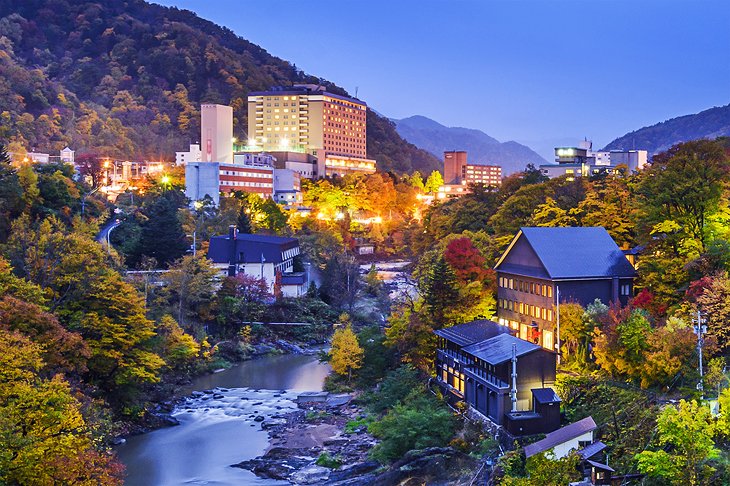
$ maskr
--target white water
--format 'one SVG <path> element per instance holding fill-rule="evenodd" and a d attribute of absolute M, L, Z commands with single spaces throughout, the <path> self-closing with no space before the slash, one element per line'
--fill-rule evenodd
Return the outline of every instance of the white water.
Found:
<path fill-rule="evenodd" d="M 118 455 L 127 468 L 126 486 L 187 485 L 272 485 L 289 483 L 260 479 L 250 472 L 230 465 L 261 455 L 268 445 L 268 435 L 254 419 L 258 415 L 267 419 L 297 408 L 294 400 L 300 391 L 320 390 L 329 368 L 310 356 L 274 356 L 243 363 L 229 370 L 197 379 L 190 390 L 209 390 L 215 392 L 186 398 L 172 413 L 182 424 L 129 438 L 127 443 L 116 448 Z M 265 384 L 274 389 L 249 388 Z M 223 395 L 215 399 L 214 394 Z"/>

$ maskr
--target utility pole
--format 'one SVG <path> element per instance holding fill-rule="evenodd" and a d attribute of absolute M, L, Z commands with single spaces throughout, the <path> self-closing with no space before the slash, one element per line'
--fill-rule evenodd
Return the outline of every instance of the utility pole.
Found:
<path fill-rule="evenodd" d="M 561 350 L 560 327 L 560 295 L 559 286 L 556 285 L 556 316 L 557 338 L 557 363 L 561 365 Z"/>
<path fill-rule="evenodd" d="M 701 312 L 698 308 L 696 318 L 692 318 L 694 332 L 697 336 L 697 349 L 699 357 L 699 370 L 700 378 L 697 387 L 701 394 L 701 400 L 705 399 L 704 398 L 703 371 L 703 356 L 702 349 L 704 341 L 703 335 L 707 332 L 706 319 L 701 313 Z"/>

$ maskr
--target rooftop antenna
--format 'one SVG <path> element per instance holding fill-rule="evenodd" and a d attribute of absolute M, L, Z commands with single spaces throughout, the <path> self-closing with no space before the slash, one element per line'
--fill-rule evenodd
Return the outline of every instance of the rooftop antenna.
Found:
<path fill-rule="evenodd" d="M 357 99 L 359 89 L 360 88 L 356 86 L 355 93 L 355 98 Z"/>

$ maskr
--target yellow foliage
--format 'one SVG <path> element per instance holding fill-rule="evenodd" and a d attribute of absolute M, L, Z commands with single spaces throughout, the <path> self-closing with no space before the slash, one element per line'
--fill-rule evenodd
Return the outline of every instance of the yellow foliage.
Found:
<path fill-rule="evenodd" d="M 342 375 L 347 374 L 349 380 L 352 370 L 358 369 L 362 366 L 363 350 L 359 344 L 356 336 L 350 325 L 335 332 L 332 339 L 332 347 L 330 353 L 331 358 L 330 363 L 335 373 Z"/>

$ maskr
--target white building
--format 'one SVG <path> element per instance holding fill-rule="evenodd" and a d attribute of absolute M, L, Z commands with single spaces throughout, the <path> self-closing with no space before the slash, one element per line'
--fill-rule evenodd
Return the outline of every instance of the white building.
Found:
<path fill-rule="evenodd" d="M 549 433 L 548 433 L 544 439 L 528 445 L 524 449 L 527 458 L 540 453 L 545 453 L 546 457 L 556 460 L 566 456 L 573 450 L 579 451 L 594 443 L 594 432 L 597 426 L 594 420 L 590 416 Z"/>
<path fill-rule="evenodd" d="M 266 281 L 270 293 L 274 295 L 278 293 L 285 297 L 299 297 L 306 294 L 308 284 L 305 272 L 293 272 L 294 264 L 294 258 L 300 254 L 298 239 L 292 238 L 264 235 L 238 233 L 236 226 L 230 226 L 228 236 L 216 236 L 211 238 L 208 252 L 208 256 L 223 275 L 233 277 L 241 273 Z"/>
<path fill-rule="evenodd" d="M 202 162 L 202 153 L 199 144 L 190 144 L 188 152 L 176 152 L 176 165 L 181 166 L 191 162 Z"/>
<path fill-rule="evenodd" d="M 203 104 L 201 107 L 201 132 L 202 154 L 201 162 L 210 162 L 233 163 L 233 114 L 232 107 L 223 105 L 213 104 Z"/>
<path fill-rule="evenodd" d="M 646 150 L 626 150 L 592 151 L 592 141 L 584 140 L 579 143 L 577 147 L 555 147 L 555 164 L 540 164 L 540 171 L 549 178 L 554 178 L 564 176 L 573 177 L 588 177 L 604 173 L 612 174 L 619 165 L 626 165 L 630 172 L 635 172 L 644 168 L 648 159 L 648 154 Z"/>
<path fill-rule="evenodd" d="M 60 151 L 60 158 L 61 162 L 73 164 L 75 161 L 75 151 L 70 149 L 69 147 L 66 147 Z"/>
<path fill-rule="evenodd" d="M 287 205 L 297 205 L 302 203 L 301 184 L 301 177 L 299 173 L 289 169 L 274 169 L 274 198 L 275 202 Z"/>

